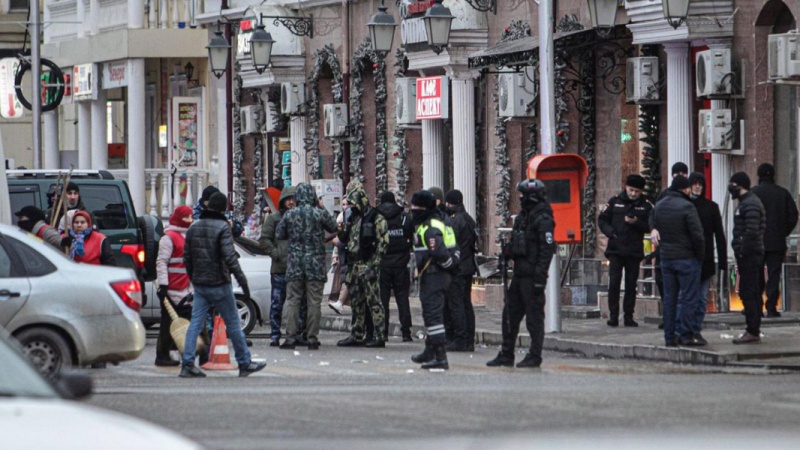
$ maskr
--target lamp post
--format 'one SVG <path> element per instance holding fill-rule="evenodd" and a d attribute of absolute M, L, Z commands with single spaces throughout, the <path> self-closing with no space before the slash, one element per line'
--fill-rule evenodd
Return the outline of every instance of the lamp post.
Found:
<path fill-rule="evenodd" d="M 588 0 L 589 10 L 593 26 L 598 34 L 603 37 L 607 36 L 615 25 L 615 19 L 618 6 L 618 0 Z"/>
<path fill-rule="evenodd" d="M 690 0 L 662 0 L 663 15 L 671 26 L 676 29 L 687 19 Z"/>
<path fill-rule="evenodd" d="M 372 50 L 384 55 L 391 51 L 395 30 L 397 24 L 393 16 L 388 13 L 383 0 L 378 8 L 379 12 L 372 16 L 371 20 L 367 23 L 371 40 Z"/>
<path fill-rule="evenodd" d="M 225 72 L 230 59 L 229 54 L 231 46 L 227 39 L 223 35 L 220 29 L 220 24 L 218 23 L 215 35 L 210 41 L 207 47 L 209 56 L 210 67 L 212 72 L 217 79 L 221 78 Z"/>
<path fill-rule="evenodd" d="M 261 75 L 270 63 L 272 48 L 274 41 L 270 33 L 266 31 L 263 24 L 260 20 L 255 31 L 250 38 L 250 46 L 252 62 L 255 70 Z"/>
<path fill-rule="evenodd" d="M 454 18 L 449 8 L 442 5 L 443 0 L 435 0 L 435 4 L 428 9 L 423 19 L 426 31 L 427 38 L 429 46 L 437 55 L 441 53 L 446 46 L 448 45 L 449 41 L 451 25 Z"/>

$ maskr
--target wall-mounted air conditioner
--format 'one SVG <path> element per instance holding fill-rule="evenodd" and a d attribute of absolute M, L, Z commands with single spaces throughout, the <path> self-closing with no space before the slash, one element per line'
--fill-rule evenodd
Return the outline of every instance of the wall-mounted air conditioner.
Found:
<path fill-rule="evenodd" d="M 659 83 L 659 57 L 651 56 L 649 57 L 638 57 L 628 58 L 626 69 L 626 93 L 627 101 L 636 103 L 645 104 L 649 102 L 657 102 L 660 100 Z"/>
<path fill-rule="evenodd" d="M 709 152 L 733 149 L 734 133 L 734 129 L 732 119 L 732 113 L 730 109 L 699 110 L 699 148 L 701 152 Z"/>
<path fill-rule="evenodd" d="M 536 95 L 534 82 L 535 78 L 534 68 L 530 66 L 525 66 L 521 71 L 517 72 L 502 73 L 498 75 L 498 91 L 499 115 L 502 117 L 534 117 L 536 114 L 536 108 L 532 103 Z"/>
<path fill-rule="evenodd" d="M 776 80 L 795 77 L 800 77 L 800 33 L 796 30 L 783 34 L 774 34 L 768 36 L 768 76 L 770 80 Z"/>
<path fill-rule="evenodd" d="M 241 134 L 256 134 L 261 132 L 261 126 L 263 118 L 263 112 L 261 106 L 257 105 L 252 105 L 248 106 L 242 106 L 240 109 L 240 120 L 241 126 L 240 128 Z"/>
<path fill-rule="evenodd" d="M 416 119 L 416 78 L 396 78 L 395 83 L 396 113 L 396 120 L 398 125 L 415 124 L 419 122 Z"/>
<path fill-rule="evenodd" d="M 324 118 L 324 137 L 337 137 L 346 136 L 348 133 L 348 122 L 349 122 L 347 105 L 343 103 L 336 103 L 332 104 L 326 104 L 323 106 Z"/>
<path fill-rule="evenodd" d="M 697 97 L 729 96 L 732 92 L 732 88 L 735 76 L 731 68 L 731 53 L 730 49 L 711 49 L 696 53 L 696 79 Z"/>
<path fill-rule="evenodd" d="M 305 83 L 282 82 L 281 87 L 281 110 L 282 114 L 298 114 L 304 112 L 305 96 Z"/>
<path fill-rule="evenodd" d="M 267 102 L 265 105 L 265 110 L 262 133 L 264 134 L 276 131 L 279 122 L 278 115 L 278 108 L 276 104 L 272 102 Z"/>

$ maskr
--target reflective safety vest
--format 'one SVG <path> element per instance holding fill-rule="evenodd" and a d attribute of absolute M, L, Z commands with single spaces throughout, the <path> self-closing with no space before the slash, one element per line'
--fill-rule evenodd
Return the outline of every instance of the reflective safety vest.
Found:
<path fill-rule="evenodd" d="M 173 250 L 168 262 L 167 268 L 168 276 L 168 289 L 173 290 L 184 290 L 189 286 L 190 282 L 183 259 L 185 242 L 185 236 L 179 232 L 174 230 L 168 230 L 164 232 L 171 238 L 173 245 Z"/>
<path fill-rule="evenodd" d="M 442 263 L 441 267 L 448 270 L 455 267 L 459 261 L 459 257 L 460 251 L 458 246 L 453 228 L 442 221 L 438 219 L 430 219 L 428 222 L 431 226 L 439 230 L 443 237 L 444 244 L 448 251 L 451 258 L 446 263 Z M 429 228 L 428 224 L 422 223 L 416 230 L 417 239 L 415 239 L 415 251 L 423 251 L 428 249 L 428 244 L 425 238 L 425 234 Z"/>

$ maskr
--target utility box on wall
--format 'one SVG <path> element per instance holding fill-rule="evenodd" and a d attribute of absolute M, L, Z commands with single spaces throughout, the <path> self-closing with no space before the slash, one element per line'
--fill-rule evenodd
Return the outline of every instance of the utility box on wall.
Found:
<path fill-rule="evenodd" d="M 527 168 L 527 176 L 541 181 L 545 184 L 548 200 L 553 210 L 555 222 L 554 237 L 557 244 L 580 244 L 582 240 L 582 201 L 581 194 L 585 185 L 588 174 L 588 167 L 584 159 L 576 154 L 561 153 L 549 155 L 537 155 L 529 160 Z"/>

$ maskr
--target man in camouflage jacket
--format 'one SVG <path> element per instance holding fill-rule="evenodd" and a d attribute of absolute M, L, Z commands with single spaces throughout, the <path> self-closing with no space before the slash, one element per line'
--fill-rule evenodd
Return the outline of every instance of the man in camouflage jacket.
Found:
<path fill-rule="evenodd" d="M 306 183 L 301 183 L 297 188 L 295 196 L 296 207 L 286 212 L 277 227 L 275 235 L 276 240 L 288 239 L 289 244 L 286 275 L 287 287 L 287 298 L 283 313 L 283 318 L 286 324 L 287 339 L 279 347 L 283 349 L 292 349 L 296 346 L 297 319 L 300 302 L 305 295 L 308 304 L 307 327 L 308 349 L 319 349 L 318 333 L 321 314 L 320 308 L 324 286 L 327 276 L 325 257 L 325 231 L 334 232 L 337 228 L 335 220 L 325 209 L 317 207 L 317 197 L 314 187 Z"/>
<path fill-rule="evenodd" d="M 345 243 L 348 263 L 346 279 L 351 298 L 352 318 L 351 335 L 337 343 L 338 346 L 352 346 L 385 347 L 384 324 L 384 310 L 379 296 L 380 288 L 379 284 L 380 264 L 389 242 L 388 226 L 384 217 L 371 207 L 366 193 L 360 181 L 352 180 L 347 187 L 345 196 L 352 212 L 348 222 L 339 233 L 339 239 Z M 374 328 L 373 340 L 368 342 L 364 341 L 365 325 L 365 307 L 369 308 Z"/>

